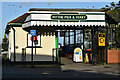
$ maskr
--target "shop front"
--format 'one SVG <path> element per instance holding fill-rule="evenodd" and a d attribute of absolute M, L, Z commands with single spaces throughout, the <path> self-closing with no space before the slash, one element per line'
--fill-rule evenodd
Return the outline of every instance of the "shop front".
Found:
<path fill-rule="evenodd" d="M 12 36 L 10 39 L 12 45 L 12 39 L 14 40 L 15 38 L 15 44 L 14 41 L 13 40 L 14 45 L 11 46 L 13 50 L 11 54 L 10 49 L 9 51 L 9 58 L 14 61 L 21 61 L 21 58 L 19 57 L 22 53 L 22 49 L 23 47 L 26 53 L 26 61 L 31 61 L 31 57 L 33 57 L 33 61 L 59 61 L 59 54 L 61 53 L 58 53 L 58 43 L 63 40 L 63 45 L 64 49 L 63 53 L 66 54 L 70 54 L 74 53 L 74 49 L 78 47 L 82 49 L 83 53 L 84 54 L 85 54 L 85 50 L 88 48 L 90 48 L 92 52 L 94 46 L 92 45 L 95 43 L 94 38 L 96 35 L 95 30 L 99 30 L 99 28 L 105 28 L 105 12 L 101 12 L 103 11 L 100 9 L 39 9 L 33 8 L 28 11 L 27 15 L 24 19 L 21 25 L 20 29 L 17 29 L 16 29 L 15 33 L 15 37 L 13 36 L 14 31 L 12 32 L 13 33 L 9 32 L 9 37 L 10 35 Z M 36 38 L 37 43 L 35 42 L 33 42 L 33 55 L 31 55 L 32 41 L 30 33 L 31 30 L 36 30 Z M 63 34 L 62 39 L 60 39 L 60 35 L 61 31 Z M 18 49 L 16 49 L 16 46 L 18 46 Z M 91 55 L 94 56 L 94 54 Z M 19 32 L 21 31 L 21 33 Z M 19 54 L 19 56 L 17 55 Z M 84 55 L 82 56 L 84 57 Z M 12 28 L 11 29 L 12 31 Z M 19 41 L 16 41 L 17 40 Z M 10 43 L 9 44 L 10 46 Z M 90 45 L 87 45 L 88 44 Z M 14 46 L 15 45 L 15 48 Z M 88 46 L 90 47 L 87 47 Z"/>

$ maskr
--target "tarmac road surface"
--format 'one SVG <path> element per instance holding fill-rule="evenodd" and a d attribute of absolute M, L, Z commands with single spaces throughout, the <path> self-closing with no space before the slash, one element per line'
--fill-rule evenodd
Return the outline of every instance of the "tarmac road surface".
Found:
<path fill-rule="evenodd" d="M 104 65 L 100 64 L 96 66 L 94 65 L 82 63 L 74 63 L 72 60 L 64 58 L 61 58 L 61 62 L 62 64 L 63 65 L 59 66 L 55 64 L 47 65 L 34 65 L 32 68 L 31 65 L 14 65 L 4 64 L 2 68 L 3 72 L 2 70 L 2 76 L 4 79 L 7 78 L 117 78 L 115 79 L 120 78 L 120 71 L 119 73 L 120 68 L 120 64 L 110 64 Z"/>

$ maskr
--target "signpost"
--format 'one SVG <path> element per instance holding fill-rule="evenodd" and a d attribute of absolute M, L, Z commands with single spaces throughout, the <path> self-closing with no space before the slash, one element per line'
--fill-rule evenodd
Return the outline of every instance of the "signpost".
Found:
<path fill-rule="evenodd" d="M 35 56 L 36 54 L 36 44 L 38 44 L 38 39 L 36 35 L 34 39 L 35 51 Z"/>
<path fill-rule="evenodd" d="M 32 35 L 32 48 L 31 53 L 32 51 L 31 58 L 32 63 L 33 61 L 33 36 L 37 35 L 36 34 L 36 30 L 30 30 L 30 34 Z"/>
<path fill-rule="evenodd" d="M 98 46 L 105 46 L 105 33 L 99 33 L 98 36 Z"/>

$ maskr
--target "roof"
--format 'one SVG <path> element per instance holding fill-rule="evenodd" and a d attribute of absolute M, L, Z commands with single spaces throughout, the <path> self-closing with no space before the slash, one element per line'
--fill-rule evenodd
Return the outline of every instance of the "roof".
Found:
<path fill-rule="evenodd" d="M 117 22 L 120 23 L 120 8 L 115 9 L 106 11 L 107 16 L 108 15 Z"/>
<path fill-rule="evenodd" d="M 104 12 L 106 10 L 104 9 L 78 9 L 80 8 L 76 9 L 53 9 L 45 8 L 47 9 L 36 8 L 32 8 L 28 10 L 31 11 L 73 11 L 86 12 Z M 13 24 L 14 23 L 21 23 L 21 24 L 24 23 L 25 20 L 30 13 L 26 13 L 24 14 L 9 22 L 8 23 L 6 29 L 7 32 L 10 28 L 8 25 L 15 25 L 20 26 L 20 24 Z M 21 27 L 22 27 L 22 26 L 21 25 Z"/>
<path fill-rule="evenodd" d="M 22 15 L 11 21 L 7 23 L 7 26 L 5 30 L 5 33 L 8 33 L 10 28 L 9 24 L 10 25 L 14 25 L 12 26 L 16 25 L 22 27 L 22 25 L 21 24 L 25 21 L 26 17 L 30 14 L 26 13 Z"/>
<path fill-rule="evenodd" d="M 45 8 L 47 9 L 36 8 L 32 8 L 28 10 L 31 11 L 74 11 L 87 12 L 104 12 L 106 10 L 104 9 L 82 9 L 78 8 L 74 9 L 53 9 Z"/>
<path fill-rule="evenodd" d="M 23 23 L 26 18 L 28 14 L 29 13 L 26 13 L 22 15 L 13 20 L 9 22 L 8 23 L 8 24 L 13 23 Z"/>

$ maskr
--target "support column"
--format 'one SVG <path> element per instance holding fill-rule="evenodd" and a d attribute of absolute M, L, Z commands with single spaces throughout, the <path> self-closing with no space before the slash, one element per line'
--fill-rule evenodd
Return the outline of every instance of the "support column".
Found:
<path fill-rule="evenodd" d="M 76 44 L 75 46 L 76 42 L 76 30 L 74 28 L 74 50 L 76 46 Z"/>
<path fill-rule="evenodd" d="M 81 29 L 79 34 L 80 44 L 82 42 L 81 37 Z M 83 40 L 83 37 L 82 38 Z M 80 46 L 79 45 L 79 47 L 80 47 Z"/>
<path fill-rule="evenodd" d="M 68 34 L 69 36 L 69 48 L 70 46 L 70 29 Z"/>
<path fill-rule="evenodd" d="M 13 30 L 13 34 L 14 46 L 14 62 L 16 62 L 16 55 L 15 44 L 15 28 L 14 30 L 13 26 L 11 26 Z"/>
<path fill-rule="evenodd" d="M 65 52 L 65 34 L 66 32 L 64 30 L 64 54 Z"/>
<path fill-rule="evenodd" d="M 92 47 L 91 51 L 92 55 L 92 64 L 93 62 L 93 28 L 92 26 L 91 31 L 92 37 L 91 35 L 92 39 Z"/>
<path fill-rule="evenodd" d="M 55 34 L 55 38 L 56 50 L 56 56 L 55 54 L 56 58 L 57 63 L 58 61 L 58 57 L 59 57 L 58 53 L 59 55 L 58 50 L 58 32 L 56 30 Z"/>
<path fill-rule="evenodd" d="M 108 62 L 108 56 L 107 52 L 108 54 L 107 48 L 108 50 L 108 44 L 109 40 L 108 35 L 108 26 L 106 26 L 106 30 L 107 28 L 106 33 L 106 41 L 105 39 L 106 43 L 105 46 L 106 44 L 106 65 Z"/>
<path fill-rule="evenodd" d="M 83 60 L 85 56 L 84 51 L 84 39 L 85 35 L 84 30 L 83 28 Z"/>

